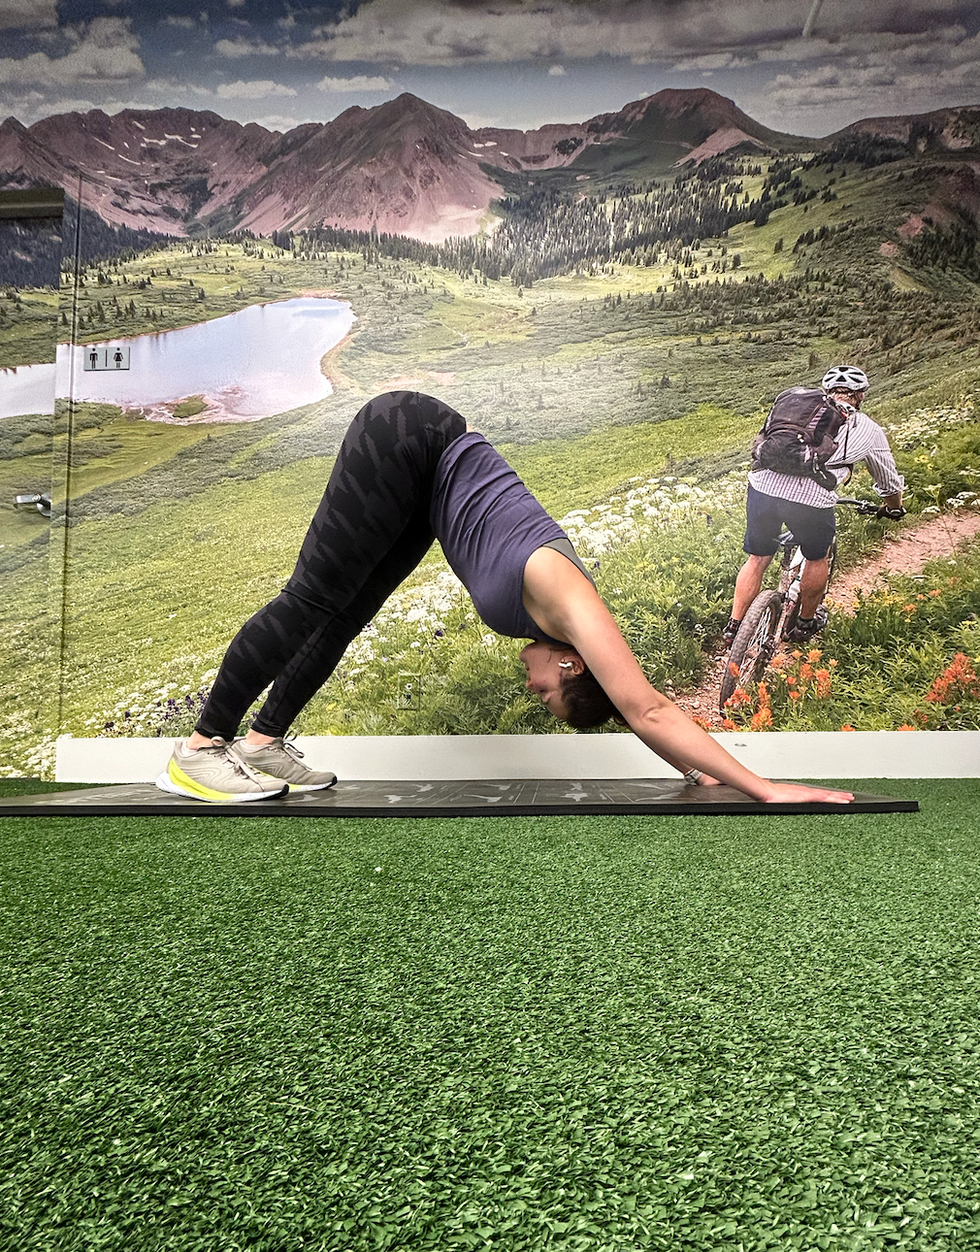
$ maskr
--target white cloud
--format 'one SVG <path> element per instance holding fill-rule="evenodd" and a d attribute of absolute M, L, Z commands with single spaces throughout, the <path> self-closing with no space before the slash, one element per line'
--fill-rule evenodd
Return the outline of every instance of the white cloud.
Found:
<path fill-rule="evenodd" d="M 308 61 L 309 89 L 320 92 L 318 110 L 329 108 L 327 96 L 392 91 L 410 67 L 486 65 L 536 61 L 539 73 L 566 83 L 577 62 L 604 61 L 596 76 L 616 75 L 615 61 L 654 66 L 642 81 L 660 86 L 671 82 L 670 73 L 716 75 L 713 84 L 753 116 L 780 129 L 824 133 L 859 116 L 927 111 L 942 104 L 966 104 L 980 99 L 980 43 L 975 0 L 867 0 L 860 5 L 824 0 L 810 38 L 800 37 L 812 0 L 577 0 L 362 0 L 335 23 L 324 20 L 311 36 L 310 15 L 328 7 L 298 3 L 258 25 L 244 23 L 244 0 L 210 2 L 215 16 L 221 13 L 225 28 L 213 49 L 177 33 L 195 26 L 194 18 L 160 16 L 160 37 L 169 40 L 173 58 L 186 53 L 187 79 L 157 77 L 139 93 L 169 103 L 214 95 L 214 60 L 194 74 L 190 67 L 197 51 L 237 62 L 241 79 L 217 89 L 219 99 L 243 102 L 240 111 L 252 112 L 247 102 L 289 96 L 303 87 L 278 64 L 245 65 L 244 58 L 287 56 Z M 112 16 L 57 29 L 54 0 L 0 0 L 0 27 L 30 26 L 31 55 L 0 57 L 0 84 L 8 84 L 6 110 L 22 118 L 40 106 L 25 94 L 34 86 L 49 96 L 131 91 L 145 72 L 138 42 L 127 19 Z M 301 124 L 297 119 L 277 117 L 262 122 L 278 130 Z M 482 109 L 512 108 L 514 102 L 485 100 Z M 176 61 L 170 60 L 166 72 L 175 76 Z M 103 9 L 125 0 L 102 0 Z M 275 82 L 288 76 L 291 88 Z"/>
<path fill-rule="evenodd" d="M 683 57 L 672 62 L 672 68 L 678 71 L 687 72 L 687 71 L 709 73 L 722 69 L 730 68 L 736 60 L 732 53 L 710 53 L 692 57 Z"/>
<path fill-rule="evenodd" d="M 50 28 L 57 25 L 57 0 L 0 0 L 0 29 L 27 29 Z"/>
<path fill-rule="evenodd" d="M 109 115 L 114 115 L 124 110 L 140 111 L 158 109 L 162 103 L 159 99 L 137 98 L 101 100 L 94 100 L 86 96 L 62 96 L 39 92 L 28 92 L 16 98 L 5 96 L 0 111 L 0 117 L 9 111 L 24 124 L 29 125 L 43 118 L 72 112 L 86 113 L 97 109 Z M 177 85 L 184 94 L 182 98 L 175 94 L 175 83 L 166 84 L 167 105 L 179 98 L 186 107 L 204 107 L 204 103 L 186 98 L 189 94 L 196 97 L 205 97 L 213 103 L 213 93 L 207 89 L 182 83 Z M 162 79 L 140 85 L 142 90 L 151 89 L 161 90 Z"/>
<path fill-rule="evenodd" d="M 199 84 L 181 79 L 169 78 L 160 78 L 147 81 L 144 85 L 145 89 L 167 96 L 171 101 L 176 100 L 189 93 L 201 97 L 212 97 L 213 93 L 210 89 Z M 155 102 L 154 106 L 142 105 L 137 107 L 159 107 Z"/>
<path fill-rule="evenodd" d="M 11 116 L 16 117 L 23 125 L 30 125 L 41 116 L 45 116 L 48 111 L 44 106 L 45 97 L 43 93 L 33 91 L 29 91 L 12 95 L 8 95 L 0 99 L 0 118 Z"/>
<path fill-rule="evenodd" d="M 35 118 L 55 116 L 73 112 L 78 113 L 86 113 L 97 109 L 112 116 L 124 110 L 143 110 L 153 107 L 144 101 L 134 100 L 117 100 L 96 102 L 86 97 L 44 97 L 45 101 L 43 107 L 35 110 Z M 19 119 L 25 121 L 25 116 Z"/>
<path fill-rule="evenodd" d="M 145 71 L 140 57 L 138 40 L 131 30 L 128 19 L 104 17 L 94 19 L 85 26 L 69 28 L 65 32 L 72 46 L 65 55 L 57 56 L 36 52 L 22 58 L 0 58 L 0 82 L 32 84 L 40 86 L 63 86 L 71 83 L 117 81 L 141 77 Z"/>
<path fill-rule="evenodd" d="M 255 123 L 268 130 L 285 133 L 309 122 L 314 119 L 307 118 L 300 119 L 278 115 L 271 115 L 254 119 Z"/>
<path fill-rule="evenodd" d="M 413 65 L 456 65 L 470 61 L 497 62 L 516 60 L 594 57 L 598 49 L 607 54 L 630 57 L 643 29 L 651 24 L 649 5 L 617 0 L 589 5 L 561 3 L 528 7 L 483 3 L 460 6 L 436 0 L 373 0 L 337 23 L 318 28 L 314 38 L 292 48 L 288 54 L 302 59 Z"/>
<path fill-rule="evenodd" d="M 783 129 L 804 128 L 804 133 L 811 133 L 813 118 L 833 118 L 826 131 L 862 118 L 916 114 L 978 102 L 980 77 L 980 54 L 973 60 L 957 60 L 953 63 L 926 60 L 921 65 L 910 67 L 902 50 L 894 52 L 875 51 L 863 57 L 855 56 L 838 61 L 778 74 L 766 88 L 765 97 L 747 98 L 742 105 L 749 113 Z"/>
<path fill-rule="evenodd" d="M 367 92 L 388 91 L 392 89 L 393 84 L 391 80 L 379 76 L 371 77 L 361 75 L 347 78 L 332 77 L 328 76 L 321 79 L 316 85 L 317 89 L 324 92 L 338 93 L 347 92 Z"/>
<path fill-rule="evenodd" d="M 244 39 L 222 39 L 217 41 L 214 46 L 214 51 L 220 56 L 230 59 L 239 59 L 244 57 L 253 56 L 279 55 L 279 49 L 266 42 Z"/>
<path fill-rule="evenodd" d="M 77 97 L 73 98 L 68 97 L 55 100 L 48 100 L 42 109 L 37 111 L 37 116 L 45 116 L 58 115 L 71 112 L 84 113 L 103 106 L 97 105 L 91 100 Z"/>
<path fill-rule="evenodd" d="M 295 97 L 297 93 L 293 88 L 268 80 L 252 80 L 217 85 L 216 94 L 220 99 L 260 99 L 272 96 L 284 96 Z"/>
<path fill-rule="evenodd" d="M 980 37 L 967 38 L 961 28 L 946 32 L 936 32 L 899 42 L 892 36 L 869 40 L 846 48 L 822 48 L 823 62 L 778 75 L 771 86 L 779 100 L 789 100 L 797 93 L 808 102 L 815 100 L 821 91 L 843 91 L 860 97 L 881 98 L 884 91 L 916 92 L 927 88 L 942 92 L 943 88 L 955 86 L 962 97 L 963 86 L 972 83 L 972 97 L 980 97 L 980 78 L 975 72 L 980 56 Z M 965 97 L 959 103 L 970 103 Z"/>
<path fill-rule="evenodd" d="M 869 31 L 853 37 L 793 39 L 754 49 L 744 49 L 732 64 L 746 64 L 754 62 L 796 62 L 804 64 L 825 60 L 856 65 L 871 55 L 889 55 L 898 60 L 917 62 L 927 61 L 942 65 L 971 56 L 969 49 L 977 45 L 976 37 L 970 38 L 963 26 L 943 27 L 917 34 L 899 34 L 889 31 Z"/>
<path fill-rule="evenodd" d="M 944 32 L 939 41 L 953 47 L 958 16 L 966 20 L 973 7 L 968 0 L 916 0 L 914 8 L 895 0 L 867 0 L 862 4 L 824 3 L 810 39 L 801 38 L 810 0 L 789 0 L 778 5 L 769 0 L 674 0 L 671 4 L 644 0 L 559 0 L 538 4 L 512 0 L 370 0 L 336 23 L 317 27 L 312 38 L 289 49 L 287 54 L 300 59 L 408 65 L 457 65 L 473 62 L 592 59 L 597 53 L 638 63 L 674 64 L 677 69 L 718 70 L 760 59 L 808 62 L 823 52 L 838 55 L 888 39 L 895 47 L 935 38 L 937 27 Z M 959 39 L 967 34 L 960 24 Z"/>

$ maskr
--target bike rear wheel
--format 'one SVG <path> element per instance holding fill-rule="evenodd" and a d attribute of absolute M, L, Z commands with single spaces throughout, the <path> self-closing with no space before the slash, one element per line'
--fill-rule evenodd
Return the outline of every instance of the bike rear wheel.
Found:
<path fill-rule="evenodd" d="M 722 712 L 738 686 L 759 681 L 774 654 L 783 603 L 782 595 L 775 589 L 758 594 L 748 609 L 732 645 L 720 689 L 719 708 Z"/>

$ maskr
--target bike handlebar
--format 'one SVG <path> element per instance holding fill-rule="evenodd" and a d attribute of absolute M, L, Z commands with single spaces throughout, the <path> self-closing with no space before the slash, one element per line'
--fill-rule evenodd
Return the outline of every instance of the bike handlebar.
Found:
<path fill-rule="evenodd" d="M 860 514 L 882 518 L 888 518 L 892 520 L 897 520 L 906 515 L 906 510 L 902 507 L 895 509 L 889 509 L 882 505 L 877 505 L 870 501 L 847 497 L 838 497 L 835 505 L 847 505 L 852 507 Z"/>

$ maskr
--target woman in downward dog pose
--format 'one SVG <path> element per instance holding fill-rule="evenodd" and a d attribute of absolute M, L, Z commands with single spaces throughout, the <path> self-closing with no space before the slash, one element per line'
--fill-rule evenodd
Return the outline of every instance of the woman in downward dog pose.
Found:
<path fill-rule="evenodd" d="M 247 621 L 230 644 L 198 724 L 188 740 L 176 744 L 171 762 L 156 782 L 164 790 L 212 802 L 250 801 L 280 795 L 287 789 L 314 790 L 332 786 L 335 775 L 309 769 L 284 736 L 301 709 L 329 678 L 349 645 L 437 539 L 488 627 L 503 635 L 532 640 L 521 652 L 529 691 L 538 695 L 552 714 L 581 729 L 619 715 L 644 744 L 695 783 L 726 783 L 762 802 L 850 801 L 850 793 L 766 781 L 742 766 L 670 700 L 651 686 L 565 535 L 500 455 L 451 408 L 430 397 L 410 391 L 381 395 L 364 406 L 348 429 L 293 573 L 282 592 Z M 233 740 L 248 707 L 271 682 L 271 690 L 244 739 Z"/>

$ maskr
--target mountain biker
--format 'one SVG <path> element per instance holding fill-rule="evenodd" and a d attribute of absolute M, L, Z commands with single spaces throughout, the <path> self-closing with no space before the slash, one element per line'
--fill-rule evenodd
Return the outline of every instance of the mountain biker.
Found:
<path fill-rule="evenodd" d="M 760 592 L 764 576 L 777 550 L 780 528 L 786 524 L 798 540 L 806 561 L 801 579 L 799 616 L 785 638 L 802 644 L 817 634 L 828 621 L 822 602 L 829 576 L 828 553 L 836 532 L 834 505 L 837 494 L 809 477 L 800 477 L 766 469 L 756 469 L 749 473 L 746 528 L 743 548 L 748 556 L 737 577 L 731 616 L 723 631 L 723 641 L 730 646 L 750 604 Z M 853 365 L 841 365 L 830 368 L 822 379 L 822 388 L 848 415 L 835 441 L 835 450 L 827 465 L 839 485 L 848 480 L 855 464 L 862 461 L 867 467 L 882 503 L 877 516 L 898 519 L 906 513 L 901 501 L 904 485 L 883 429 L 860 409 L 870 385 L 866 373 Z"/>
<path fill-rule="evenodd" d="M 520 653 L 528 691 L 538 696 L 553 715 L 577 727 L 596 726 L 618 713 L 644 744 L 701 786 L 722 781 L 763 802 L 827 801 L 847 804 L 852 794 L 764 780 L 747 769 L 650 684 L 566 536 L 502 457 L 450 407 L 418 392 L 396 392 L 377 397 L 362 408 L 348 429 L 289 581 L 281 593 L 247 621 L 230 644 L 193 735 L 175 745 L 172 760 L 156 782 L 163 790 L 213 802 L 243 802 L 281 795 L 289 785 L 303 791 L 326 789 L 337 781 L 333 773 L 308 769 L 284 736 L 298 713 L 330 676 L 350 644 L 438 538 L 483 620 L 499 634 L 531 640 Z M 270 692 L 243 740 L 232 741 L 253 700 L 271 683 Z"/>

